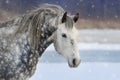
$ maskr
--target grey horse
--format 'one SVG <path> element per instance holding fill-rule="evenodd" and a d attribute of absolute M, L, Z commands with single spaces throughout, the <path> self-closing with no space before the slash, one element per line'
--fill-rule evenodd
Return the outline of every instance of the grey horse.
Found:
<path fill-rule="evenodd" d="M 67 14 L 60 6 L 49 4 L 44 4 L 35 10 L 30 12 L 31 13 L 25 14 L 23 15 L 10 20 L 2 23 L 0 23 L 0 80 L 28 80 L 34 73 L 38 62 L 38 58 L 41 57 L 41 56 L 47 47 L 52 43 L 53 43 L 55 48 L 57 52 L 65 57 L 70 67 L 76 67 L 78 66 L 80 62 L 80 58 L 77 47 L 76 31 L 77 31 L 75 27 L 74 28 L 74 24 L 78 19 L 79 17 L 78 12 L 76 15 L 72 16 Z"/>

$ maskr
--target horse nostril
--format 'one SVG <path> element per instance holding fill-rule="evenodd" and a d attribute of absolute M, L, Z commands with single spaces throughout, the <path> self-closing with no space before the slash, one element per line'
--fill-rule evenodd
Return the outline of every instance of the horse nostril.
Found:
<path fill-rule="evenodd" d="M 76 65 L 76 59 L 74 57 L 72 64 L 73 62 L 73 65 Z"/>

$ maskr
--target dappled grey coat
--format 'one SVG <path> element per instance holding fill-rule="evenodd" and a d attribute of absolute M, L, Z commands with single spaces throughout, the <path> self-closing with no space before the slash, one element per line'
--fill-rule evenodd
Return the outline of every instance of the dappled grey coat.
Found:
<path fill-rule="evenodd" d="M 56 29 L 50 26 L 55 26 L 58 24 L 58 19 L 60 15 L 64 13 L 64 11 L 61 7 L 54 5 L 50 5 L 46 4 L 48 5 L 44 5 L 32 12 L 16 18 L 6 22 L 2 23 L 0 23 L 0 80 L 26 80 L 30 78 L 34 73 L 36 68 L 36 65 L 38 61 L 38 59 L 42 54 L 46 48 L 48 46 L 53 42 L 51 41 L 46 41 L 48 37 L 52 35 L 52 34 Z M 51 25 L 51 23 L 50 21 L 54 18 L 56 18 L 56 21 L 54 25 Z"/>

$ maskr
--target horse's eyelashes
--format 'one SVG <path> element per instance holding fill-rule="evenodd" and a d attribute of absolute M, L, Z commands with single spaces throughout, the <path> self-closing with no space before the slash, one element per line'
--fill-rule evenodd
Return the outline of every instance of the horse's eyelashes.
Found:
<path fill-rule="evenodd" d="M 67 36 L 64 32 L 62 35 L 62 37 L 67 38 Z"/>

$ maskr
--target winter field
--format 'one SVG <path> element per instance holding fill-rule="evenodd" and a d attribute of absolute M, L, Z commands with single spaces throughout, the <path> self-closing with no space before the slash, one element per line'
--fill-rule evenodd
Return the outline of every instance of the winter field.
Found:
<path fill-rule="evenodd" d="M 69 68 L 69 67 L 66 60 L 55 51 L 53 45 L 49 46 L 43 55 L 40 59 L 35 73 L 31 78 L 30 80 L 120 80 L 120 69 L 119 71 L 120 65 L 120 38 L 119 33 L 120 35 L 120 30 L 80 30 L 79 33 L 79 39 L 80 43 L 78 44 L 79 50 L 81 57 L 82 61 L 78 68 Z"/>

